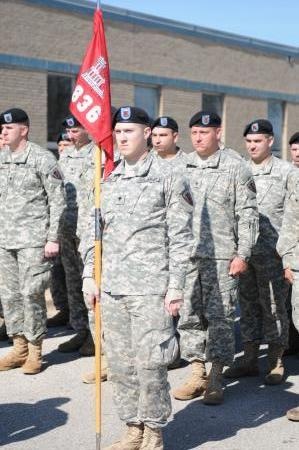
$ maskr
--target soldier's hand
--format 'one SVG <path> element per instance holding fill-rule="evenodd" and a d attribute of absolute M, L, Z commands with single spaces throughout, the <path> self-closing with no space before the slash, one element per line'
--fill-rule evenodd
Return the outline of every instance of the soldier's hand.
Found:
<path fill-rule="evenodd" d="M 170 300 L 170 301 L 165 298 L 165 302 L 164 303 L 166 311 L 171 315 L 175 317 L 178 315 L 180 309 L 183 304 L 183 300 L 182 299 Z"/>
<path fill-rule="evenodd" d="M 99 288 L 98 288 L 94 279 L 90 277 L 87 277 L 83 279 L 82 291 L 86 296 L 89 303 L 92 308 L 95 306 L 95 302 L 100 300 L 100 293 Z"/>
<path fill-rule="evenodd" d="M 234 277 L 238 276 L 246 271 L 248 267 L 248 265 L 245 261 L 245 260 L 240 257 L 236 256 L 237 257 L 234 257 L 230 263 L 229 270 L 229 275 L 233 277 Z"/>
<path fill-rule="evenodd" d="M 44 249 L 45 257 L 47 258 L 51 258 L 56 257 L 59 253 L 59 243 L 57 242 L 49 242 L 51 241 L 47 242 Z"/>
<path fill-rule="evenodd" d="M 294 280 L 294 275 L 291 269 L 289 267 L 285 269 L 284 270 L 284 277 L 287 283 L 292 284 L 293 284 Z"/>

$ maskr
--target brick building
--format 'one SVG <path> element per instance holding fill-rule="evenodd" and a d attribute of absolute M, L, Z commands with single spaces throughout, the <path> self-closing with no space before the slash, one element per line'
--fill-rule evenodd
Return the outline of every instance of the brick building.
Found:
<path fill-rule="evenodd" d="M 224 127 L 223 139 L 226 144 L 243 152 L 242 131 L 246 123 L 258 117 L 267 117 L 273 122 L 276 133 L 276 152 L 286 158 L 288 136 L 299 129 L 299 48 L 276 44 L 241 36 L 103 5 L 106 35 L 110 61 L 112 88 L 112 101 L 114 105 L 133 104 L 144 107 L 153 117 L 159 114 L 172 115 L 179 122 L 181 133 L 180 145 L 190 151 L 188 120 L 193 113 L 200 108 L 212 108 L 222 116 Z M 95 3 L 83 0 L 0 0 L 0 111 L 16 105 L 28 110 L 32 123 L 32 139 L 44 145 L 55 141 L 59 128 L 60 119 L 65 115 L 76 76 L 92 32 L 92 19 Z"/>

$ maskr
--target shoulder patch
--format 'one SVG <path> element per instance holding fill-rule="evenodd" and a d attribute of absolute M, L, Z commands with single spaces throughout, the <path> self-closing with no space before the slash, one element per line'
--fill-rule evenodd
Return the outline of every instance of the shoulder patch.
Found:
<path fill-rule="evenodd" d="M 185 189 L 182 193 L 181 195 L 182 197 L 185 201 L 187 203 L 191 206 L 193 206 L 194 202 L 193 204 L 193 199 L 191 193 L 189 189 L 185 188 Z"/>
<path fill-rule="evenodd" d="M 246 183 L 248 189 L 253 192 L 255 193 L 257 192 L 256 190 L 256 186 L 254 180 L 251 178 L 247 183 L 247 185 Z"/>
<path fill-rule="evenodd" d="M 55 179 L 59 180 L 63 180 L 63 175 L 59 168 L 57 166 L 55 167 L 54 167 L 50 173 L 51 176 Z"/>

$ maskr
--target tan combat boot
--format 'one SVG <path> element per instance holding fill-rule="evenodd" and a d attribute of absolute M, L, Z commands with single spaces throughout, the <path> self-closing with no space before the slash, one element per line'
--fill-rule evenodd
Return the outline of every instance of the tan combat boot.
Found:
<path fill-rule="evenodd" d="M 0 371 L 5 371 L 19 367 L 23 365 L 28 355 L 28 342 L 24 336 L 15 335 L 13 338 L 13 348 L 7 355 L 0 359 Z"/>
<path fill-rule="evenodd" d="M 258 376 L 259 372 L 258 364 L 259 344 L 254 342 L 245 342 L 244 345 L 244 356 L 234 361 L 233 365 L 224 372 L 224 378 L 238 378 L 248 376 Z"/>
<path fill-rule="evenodd" d="M 104 354 L 102 354 L 101 361 L 101 380 L 102 382 L 107 381 L 107 362 L 106 358 Z M 86 373 L 82 375 L 82 379 L 83 383 L 88 384 L 95 384 L 96 380 L 95 372 L 89 372 L 91 373 Z"/>
<path fill-rule="evenodd" d="M 289 420 L 299 422 L 299 407 L 295 408 L 294 408 L 287 411 L 286 415 Z"/>
<path fill-rule="evenodd" d="M 284 350 L 283 348 L 276 344 L 269 344 L 268 353 L 268 363 L 269 369 L 268 373 L 265 377 L 265 384 L 270 385 L 276 385 L 281 383 L 283 379 L 284 373 L 284 368 L 282 360 L 282 357 Z"/>
<path fill-rule="evenodd" d="M 191 375 L 183 385 L 172 392 L 174 397 L 179 400 L 189 400 L 198 397 L 203 394 L 206 388 L 207 384 L 207 379 L 205 365 L 204 361 L 196 360 L 191 363 Z"/>
<path fill-rule="evenodd" d="M 204 396 L 203 402 L 208 405 L 217 405 L 223 403 L 223 399 L 222 378 L 223 364 L 218 362 L 213 362 L 212 365 L 211 370 L 208 377 L 208 384 Z"/>
<path fill-rule="evenodd" d="M 22 367 L 22 370 L 24 374 L 34 375 L 40 372 L 42 367 L 42 340 L 41 340 L 33 344 L 29 342 L 28 345 L 29 353 L 25 363 Z"/>
<path fill-rule="evenodd" d="M 88 335 L 88 331 L 87 330 L 84 330 L 80 331 L 74 336 L 69 340 L 63 343 L 58 346 L 58 350 L 59 352 L 68 353 L 74 352 L 79 350 L 81 346 L 82 346 Z"/>
<path fill-rule="evenodd" d="M 140 450 L 143 438 L 144 426 L 143 424 L 137 425 L 131 424 L 127 424 L 127 428 L 125 433 L 121 440 L 110 446 L 105 448 L 104 450 Z"/>
<path fill-rule="evenodd" d="M 163 450 L 163 439 L 162 432 L 161 428 L 151 428 L 145 425 L 144 429 L 142 445 L 141 444 L 140 450 Z"/>

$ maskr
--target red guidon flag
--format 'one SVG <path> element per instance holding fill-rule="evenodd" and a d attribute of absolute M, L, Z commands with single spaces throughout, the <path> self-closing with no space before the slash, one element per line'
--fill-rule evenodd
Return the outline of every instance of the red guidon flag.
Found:
<path fill-rule="evenodd" d="M 111 123 L 111 106 L 110 83 L 110 76 L 108 58 L 104 29 L 102 11 L 97 7 L 94 16 L 94 25 L 93 36 L 86 52 L 76 83 L 72 96 L 70 107 L 72 113 L 93 138 L 103 149 L 105 153 L 105 163 L 104 176 L 107 177 L 114 167 L 112 130 Z"/>

